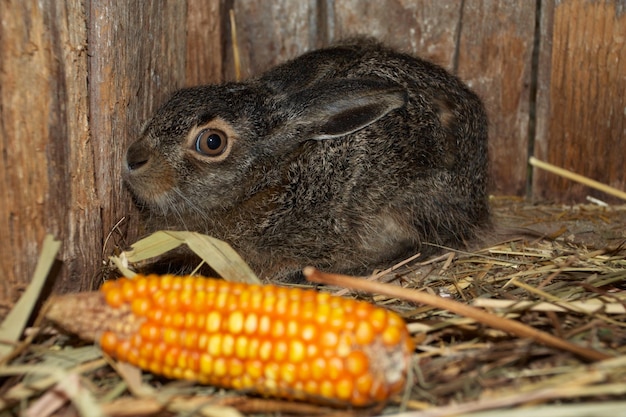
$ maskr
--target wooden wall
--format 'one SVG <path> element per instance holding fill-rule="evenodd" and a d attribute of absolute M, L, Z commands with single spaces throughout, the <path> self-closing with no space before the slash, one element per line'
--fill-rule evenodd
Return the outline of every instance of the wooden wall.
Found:
<path fill-rule="evenodd" d="M 250 76 L 298 54 L 354 34 L 371 34 L 401 49 L 431 59 L 460 76 L 484 98 L 490 118 L 490 148 L 493 194 L 529 195 L 535 199 L 579 203 L 588 195 L 615 202 L 605 195 L 543 173 L 528 170 L 528 154 L 626 190 L 625 158 L 626 150 L 626 20 L 623 0 L 529 0 L 450 2 L 391 0 L 378 2 L 363 0 L 272 0 L 192 0 L 143 2 L 141 7 L 99 0 L 46 2 L 31 0 L 7 0 L 0 2 L 0 154 L 2 158 L 0 169 L 0 234 L 4 246 L 0 253 L 0 308 L 10 306 L 30 279 L 44 234 L 51 233 L 63 241 L 59 290 L 90 288 L 100 283 L 105 255 L 133 240 L 137 234 L 137 216 L 119 178 L 124 149 L 136 136 L 145 120 L 172 90 L 183 86 L 235 79 L 228 10 L 235 10 L 243 76 Z"/>

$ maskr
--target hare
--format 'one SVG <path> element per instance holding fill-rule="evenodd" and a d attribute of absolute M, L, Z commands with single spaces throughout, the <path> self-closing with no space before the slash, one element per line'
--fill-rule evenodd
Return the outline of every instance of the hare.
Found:
<path fill-rule="evenodd" d="M 459 247 L 476 238 L 478 232 L 489 224 L 487 189 L 487 119 L 480 98 L 454 76 L 435 64 L 395 51 L 369 39 L 358 39 L 307 53 L 248 81 L 187 88 L 174 93 L 147 123 L 140 138 L 128 148 L 123 166 L 123 178 L 145 216 L 147 230 L 174 229 L 202 232 L 229 242 L 261 277 L 268 280 L 295 280 L 305 265 L 339 273 L 362 274 L 387 266 L 418 252 L 427 257 L 443 246 Z"/>

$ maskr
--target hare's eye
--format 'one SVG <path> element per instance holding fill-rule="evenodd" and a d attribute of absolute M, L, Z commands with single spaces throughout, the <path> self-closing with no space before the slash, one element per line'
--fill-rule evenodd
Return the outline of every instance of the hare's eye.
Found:
<path fill-rule="evenodd" d="M 218 156 L 222 154 L 226 148 L 227 142 L 227 137 L 223 132 L 213 129 L 205 129 L 200 132 L 196 138 L 195 145 L 195 149 L 197 152 L 207 156 Z"/>

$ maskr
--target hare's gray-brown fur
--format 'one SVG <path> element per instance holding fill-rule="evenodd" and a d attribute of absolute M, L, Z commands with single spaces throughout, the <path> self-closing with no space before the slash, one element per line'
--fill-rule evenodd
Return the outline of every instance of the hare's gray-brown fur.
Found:
<path fill-rule="evenodd" d="M 472 239 L 489 221 L 487 194 L 487 120 L 480 99 L 455 77 L 432 63 L 390 50 L 373 41 L 359 40 L 307 53 L 246 82 L 188 88 L 177 92 L 150 119 L 140 139 L 128 148 L 123 177 L 144 213 L 149 229 L 174 229 L 198 231 L 230 242 L 261 277 L 269 279 L 291 279 L 307 264 L 329 271 L 359 274 L 382 268 L 414 253 L 431 254 L 437 249 L 424 243 L 457 247 Z"/>

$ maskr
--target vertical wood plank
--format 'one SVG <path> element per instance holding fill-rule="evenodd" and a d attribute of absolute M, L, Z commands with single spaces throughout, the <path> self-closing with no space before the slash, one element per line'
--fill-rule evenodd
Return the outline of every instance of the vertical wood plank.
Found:
<path fill-rule="evenodd" d="M 535 116 L 536 130 L 533 146 L 533 156 L 545 161 L 548 150 L 548 139 L 550 124 L 550 85 L 552 73 L 552 52 L 554 21 L 554 10 L 555 4 L 554 0 L 543 0 L 540 11 L 540 27 L 537 72 L 536 117 Z M 536 169 L 532 169 L 531 173 L 532 179 L 530 194 L 531 198 L 538 200 L 543 199 L 542 194 L 546 184 L 546 173 L 542 173 Z"/>
<path fill-rule="evenodd" d="M 535 26 L 536 6 L 535 2 L 520 0 L 504 2 L 493 0 L 486 0 L 478 2 L 464 2 L 462 25 L 458 47 L 458 74 L 464 80 L 483 98 L 490 121 L 489 136 L 489 144 L 492 184 L 492 193 L 501 194 L 526 195 L 530 105 L 530 90 L 532 71 L 532 58 Z"/>
<path fill-rule="evenodd" d="M 243 79 L 256 75 L 279 63 L 283 62 L 315 47 L 318 34 L 318 24 L 323 26 L 323 22 L 318 22 L 317 4 L 315 0 L 294 1 L 290 0 L 277 0 L 269 2 L 262 2 L 254 0 L 237 0 L 231 3 L 227 2 L 226 9 L 233 8 L 235 13 L 237 33 L 241 62 L 241 74 Z M 224 79 L 229 80 L 235 80 L 232 49 L 232 40 L 230 36 L 230 24 L 228 24 L 228 33 L 225 44 Z"/>
<path fill-rule="evenodd" d="M 94 274 L 100 266 L 95 260 L 102 247 L 100 202 L 95 191 L 94 158 L 94 142 L 89 128 L 88 113 L 89 106 L 88 95 L 88 54 L 86 18 L 86 10 L 83 2 L 78 1 L 54 2 L 58 11 L 49 25 L 68 23 L 63 40 L 59 40 L 61 45 L 58 50 L 58 54 L 63 57 L 65 78 L 64 83 L 55 86 L 60 97 L 66 91 L 67 103 L 59 102 L 55 103 L 56 111 L 67 114 L 57 120 L 57 126 L 63 131 L 62 125 L 68 130 L 62 139 L 53 135 L 49 140 L 49 147 L 59 149 L 58 160 L 63 160 L 61 154 L 68 151 L 67 164 L 59 164 L 54 175 L 59 175 L 69 189 L 69 194 L 51 196 L 51 204 L 62 207 L 67 206 L 66 224 L 59 225 L 59 229 L 66 229 L 60 236 L 64 241 L 62 259 L 66 267 L 58 283 L 58 288 L 63 291 L 73 290 L 77 283 L 82 283 L 81 288 L 86 289 L 91 287 L 86 274 Z"/>
<path fill-rule="evenodd" d="M 378 1 L 356 0 L 334 0 L 329 14 L 332 41 L 357 35 L 373 36 L 391 46 L 422 57 L 438 64 L 449 70 L 454 70 L 454 60 L 463 2 L 436 2 L 421 0 L 408 2 L 400 0 Z"/>
<path fill-rule="evenodd" d="M 96 145 L 95 156 L 96 188 L 102 215 L 100 230 L 94 231 L 102 236 L 112 235 L 103 253 L 110 253 L 117 245 L 122 246 L 132 243 L 138 234 L 138 214 L 131 201 L 130 193 L 122 186 L 121 171 L 126 147 L 137 138 L 143 124 L 168 95 L 185 84 L 186 64 L 186 41 L 185 24 L 187 20 L 186 2 L 155 1 L 142 3 L 140 8 L 131 2 L 112 3 L 104 0 L 92 0 L 91 5 L 89 31 L 90 63 L 89 67 L 90 85 L 90 128 Z M 112 228 L 121 218 L 126 218 L 123 228 L 127 228 L 126 232 L 119 233 Z M 126 241 L 121 237 L 126 233 Z"/>
<path fill-rule="evenodd" d="M 228 17 L 223 2 L 219 0 L 187 0 L 186 47 L 186 68 L 185 85 L 190 86 L 222 82 L 223 76 L 224 43 L 227 35 L 224 30 Z"/>
<path fill-rule="evenodd" d="M 613 1 L 549 1 L 544 4 L 545 23 L 554 25 L 547 33 L 551 37 L 543 39 L 540 69 L 545 74 L 539 79 L 538 102 L 538 127 L 535 154 L 538 158 L 602 182 L 622 190 L 626 189 L 626 78 L 626 16 L 623 2 Z M 538 170 L 534 173 L 533 190 L 535 198 L 571 202 L 581 202 L 589 195 L 610 202 L 620 201 L 602 193 Z"/>
<path fill-rule="evenodd" d="M 0 282 L 0 299 L 4 305 L 13 302 L 30 279 L 34 269 L 44 235 L 50 233 L 63 240 L 61 258 L 65 264 L 60 286 L 66 288 L 84 272 L 85 265 L 94 263 L 93 255 L 101 240 L 98 202 L 94 191 L 93 146 L 87 124 L 88 101 L 87 90 L 86 12 L 81 1 L 53 2 L 19 1 L 2 1 L 0 5 L 1 24 L 0 29 L 0 154 L 3 162 L 0 171 L 0 190 L 2 201 L 0 208 L 0 231 L 4 249 L 0 251 L 0 268 L 3 272 Z"/>

